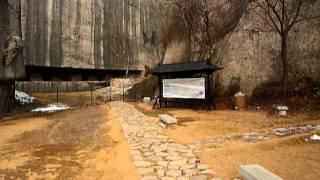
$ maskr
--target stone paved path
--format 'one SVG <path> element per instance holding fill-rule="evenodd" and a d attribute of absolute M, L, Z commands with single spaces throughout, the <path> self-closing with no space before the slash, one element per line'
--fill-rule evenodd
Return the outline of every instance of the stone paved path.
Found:
<path fill-rule="evenodd" d="M 132 105 L 121 102 L 112 102 L 111 105 L 113 111 L 117 113 L 125 136 L 128 140 L 131 150 L 132 159 L 140 174 L 143 179 L 195 179 L 199 180 L 206 179 L 213 176 L 213 172 L 208 165 L 202 164 L 193 152 L 191 147 L 182 145 L 177 143 L 165 136 L 162 129 L 156 124 L 150 120 L 148 120 L 148 117 L 137 110 Z"/>

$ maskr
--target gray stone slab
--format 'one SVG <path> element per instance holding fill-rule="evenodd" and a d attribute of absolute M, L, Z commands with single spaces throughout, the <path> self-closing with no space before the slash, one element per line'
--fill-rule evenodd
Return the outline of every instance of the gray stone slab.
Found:
<path fill-rule="evenodd" d="M 244 165 L 240 166 L 240 177 L 245 179 L 246 180 L 283 180 L 282 178 L 274 174 L 261 166 L 256 164 L 251 164 L 253 165 Z"/>
<path fill-rule="evenodd" d="M 159 117 L 160 121 L 164 122 L 164 123 L 169 125 L 173 124 L 177 124 L 177 119 L 173 117 L 166 114 L 163 114 L 159 115 Z"/>
<path fill-rule="evenodd" d="M 288 110 L 288 106 L 277 105 L 273 105 L 273 109 L 280 111 L 287 111 Z"/>

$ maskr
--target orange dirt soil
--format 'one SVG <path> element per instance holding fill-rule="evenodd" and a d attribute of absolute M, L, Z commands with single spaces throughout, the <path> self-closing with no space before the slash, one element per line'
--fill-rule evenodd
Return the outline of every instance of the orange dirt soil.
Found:
<path fill-rule="evenodd" d="M 306 142 L 304 139 L 308 137 L 313 133 L 320 133 L 317 129 L 311 133 L 296 135 L 283 138 L 270 138 L 264 141 L 255 143 L 246 142 L 238 140 L 231 140 L 219 144 L 212 149 L 201 148 L 197 153 L 201 161 L 211 166 L 217 176 L 226 179 L 233 179 L 238 177 L 239 166 L 243 164 L 260 164 L 276 174 L 286 179 L 317 179 L 320 175 L 320 154 L 320 142 Z M 320 125 L 320 113 L 312 113 L 319 115 L 301 114 L 297 114 L 283 118 L 271 116 L 266 112 L 236 111 L 221 110 L 215 111 L 196 110 L 190 109 L 166 108 L 153 110 L 151 105 L 147 105 L 142 103 L 134 103 L 135 107 L 147 115 L 151 116 L 154 121 L 158 121 L 157 115 L 163 113 L 170 114 L 178 119 L 178 126 L 166 129 L 166 134 L 171 138 L 180 143 L 187 144 L 202 140 L 241 134 L 260 132 L 281 127 L 289 127 L 309 124 L 316 125 Z"/>
<path fill-rule="evenodd" d="M 58 113 L 48 114 L 44 114 L 40 117 L 22 118 L 18 118 L 13 120 L 0 122 L 0 179 L 64 179 L 68 178 L 77 179 L 138 179 L 139 177 L 131 159 L 128 143 L 122 134 L 119 122 L 109 109 L 108 105 L 100 105 L 102 106 L 88 107 Z"/>

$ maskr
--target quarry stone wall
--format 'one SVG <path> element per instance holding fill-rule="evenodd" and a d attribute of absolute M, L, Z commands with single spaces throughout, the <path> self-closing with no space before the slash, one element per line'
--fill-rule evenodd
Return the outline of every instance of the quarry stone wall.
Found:
<path fill-rule="evenodd" d="M 14 95 L 13 88 L 14 80 L 24 77 L 25 73 L 24 64 L 21 51 L 23 44 L 21 40 L 20 12 L 20 0 L 11 0 L 9 5 L 8 1 L 0 1 L 0 119 L 13 105 L 14 99 Z"/>
<path fill-rule="evenodd" d="M 250 96 L 255 88 L 266 82 L 277 81 L 281 81 L 282 64 L 280 58 L 280 37 L 274 32 L 259 32 L 255 31 L 258 24 L 259 19 L 255 16 L 251 14 L 247 14 L 241 18 L 235 30 L 230 33 L 222 40 L 217 43 L 215 47 L 216 56 L 212 59 L 212 63 L 225 68 L 216 73 L 215 79 L 221 87 L 221 95 L 228 90 L 228 86 L 232 83 L 239 83 L 243 92 Z M 320 81 L 320 18 L 312 22 L 299 24 L 293 28 L 289 35 L 288 44 L 288 56 L 291 73 L 289 77 L 298 79 L 305 77 L 311 78 L 315 81 Z M 166 64 L 179 62 L 185 58 L 187 47 L 186 42 L 181 41 L 172 43 L 166 52 L 164 63 Z M 320 5 L 318 5 L 320 12 Z"/>
<path fill-rule="evenodd" d="M 0 1 L 0 81 L 6 81 L 24 77 L 25 74 L 24 63 L 22 56 L 22 53 L 18 53 L 23 49 L 17 48 L 19 47 L 15 48 L 16 43 L 15 40 L 17 40 L 21 37 L 20 14 L 20 0 L 10 0 L 11 5 L 6 1 Z M 15 52 L 18 56 L 11 57 Z M 9 50 L 9 45 L 14 46 Z M 21 43 L 23 42 L 19 42 L 19 44 Z"/>
<path fill-rule="evenodd" d="M 27 65 L 36 66 L 84 68 L 114 70 L 126 70 L 129 61 L 129 69 L 136 70 L 143 70 L 145 65 L 152 68 L 162 59 L 162 54 L 160 42 L 161 18 L 160 14 L 159 1 L 151 0 L 78 0 L 71 1 L 61 0 L 47 0 L 43 1 L 31 0 L 22 0 L 22 19 L 23 37 L 26 42 L 25 57 Z M 217 74 L 217 79 L 222 88 L 226 89 L 231 82 L 235 80 L 239 81 L 242 91 L 250 95 L 255 88 L 265 82 L 280 80 L 281 75 L 280 48 L 280 39 L 275 32 L 256 32 L 255 28 L 258 20 L 253 14 L 246 14 L 240 21 L 237 27 L 216 45 L 216 57 L 211 61 L 215 64 L 225 68 Z M 319 27 L 311 23 L 298 24 L 291 32 L 288 43 L 289 59 L 292 76 L 309 77 L 316 81 L 320 79 L 320 35 Z M 164 63 L 170 63 L 186 61 L 185 52 L 188 46 L 182 42 L 175 42 L 170 45 L 165 54 Z M 123 47 L 129 47 L 130 51 Z"/>
<path fill-rule="evenodd" d="M 272 81 L 281 81 L 282 64 L 280 58 L 280 49 L 281 43 L 279 35 L 274 32 L 255 32 L 256 23 L 252 23 L 256 18 L 249 16 L 244 16 L 239 23 L 238 27 L 231 33 L 226 36 L 224 40 L 218 43 L 216 47 L 217 51 L 217 57 L 212 61 L 225 68 L 220 72 L 218 74 L 218 80 L 222 86 L 226 88 L 234 79 L 239 80 L 241 88 L 246 94 L 251 95 L 253 90 L 258 86 L 264 83 Z M 297 79 L 307 77 L 312 79 L 315 81 L 320 81 L 320 34 L 319 25 L 320 19 L 315 22 L 311 22 L 300 24 L 294 27 L 289 35 L 288 44 L 288 56 L 291 74 L 290 75 L 290 79 Z"/>
<path fill-rule="evenodd" d="M 129 63 L 129 69 L 136 70 L 143 70 L 144 65 L 154 66 L 159 58 L 159 30 L 160 20 L 157 15 L 159 10 L 157 6 L 156 0 L 40 0 L 22 0 L 22 19 L 23 37 L 26 42 L 25 56 L 27 65 L 36 66 L 61 67 L 84 68 L 114 70 L 126 70 Z"/>

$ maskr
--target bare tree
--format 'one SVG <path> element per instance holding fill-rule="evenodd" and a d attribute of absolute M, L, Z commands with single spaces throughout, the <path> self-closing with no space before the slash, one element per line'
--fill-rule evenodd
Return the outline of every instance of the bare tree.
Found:
<path fill-rule="evenodd" d="M 165 0 L 163 4 L 164 16 L 165 17 L 164 28 L 162 35 L 162 41 L 166 48 L 173 40 L 182 39 L 187 40 L 189 47 L 188 53 L 190 57 L 194 55 L 196 59 L 211 59 L 214 55 L 213 49 L 216 42 L 222 39 L 227 34 L 234 29 L 245 11 L 247 7 L 247 0 L 218 0 L 214 1 L 210 0 Z"/>
<path fill-rule="evenodd" d="M 283 68 L 282 75 L 282 82 L 285 87 L 288 82 L 289 70 L 288 53 L 287 46 L 288 36 L 291 31 L 295 25 L 304 21 L 310 21 L 320 17 L 320 14 L 313 8 L 319 5 L 318 0 L 251 0 L 252 6 L 250 9 L 260 18 L 263 20 L 262 29 L 265 31 L 275 31 L 280 36 L 281 40 L 281 60 Z"/>

